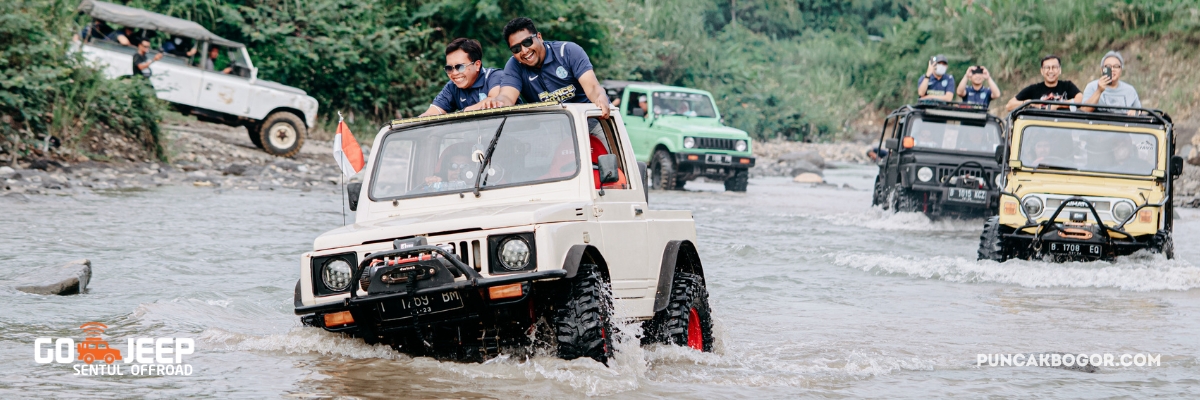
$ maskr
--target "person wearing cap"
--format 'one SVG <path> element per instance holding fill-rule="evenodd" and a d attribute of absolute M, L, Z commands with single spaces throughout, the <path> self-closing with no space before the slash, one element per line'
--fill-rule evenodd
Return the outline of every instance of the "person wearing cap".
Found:
<path fill-rule="evenodd" d="M 985 108 L 989 107 L 992 100 L 1001 97 L 1001 92 L 997 85 L 990 75 L 990 72 L 982 65 L 969 67 L 966 72 L 964 81 L 960 83 L 956 91 L 965 103 L 981 105 Z"/>
<path fill-rule="evenodd" d="M 948 67 L 948 63 L 945 56 L 940 54 L 933 57 L 928 64 L 926 73 L 920 77 L 918 84 L 918 92 L 919 98 L 923 100 L 928 99 L 946 101 L 953 101 L 954 96 L 955 80 L 953 76 L 947 73 Z"/>
<path fill-rule="evenodd" d="M 1134 87 L 1120 80 L 1123 76 L 1123 57 L 1117 51 L 1110 51 L 1102 57 L 1101 67 L 1102 73 L 1099 79 L 1089 82 L 1085 87 L 1083 94 L 1084 104 L 1106 105 L 1124 107 L 1141 107 L 1140 99 Z M 1103 112 L 1112 110 L 1101 108 L 1081 106 L 1081 110 L 1090 112 L 1098 110 Z M 1134 115 L 1137 111 L 1127 110 L 1127 114 Z M 1111 71 L 1109 75 L 1103 74 L 1105 70 Z"/>
<path fill-rule="evenodd" d="M 479 109 L 497 107 L 495 100 L 499 93 L 504 74 L 502 70 L 482 67 L 482 47 L 478 41 L 466 38 L 456 38 L 445 47 L 445 64 L 444 69 L 449 79 L 427 110 L 419 116 L 430 116 L 459 111 L 471 111 Z"/>
<path fill-rule="evenodd" d="M 1080 103 L 1082 99 L 1082 93 L 1073 82 L 1066 80 L 1059 80 L 1062 71 L 1060 58 L 1056 55 L 1047 55 L 1041 59 L 1040 65 L 1043 81 L 1027 86 L 1006 104 L 1005 111 L 1011 111 L 1030 101 L 1039 100 Z M 1057 105 L 1049 108 L 1056 109 L 1062 109 L 1066 107 Z"/>

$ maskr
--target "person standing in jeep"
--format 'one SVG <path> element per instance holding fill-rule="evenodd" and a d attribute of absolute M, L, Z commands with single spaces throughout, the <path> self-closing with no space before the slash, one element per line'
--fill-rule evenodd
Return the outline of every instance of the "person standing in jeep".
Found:
<path fill-rule="evenodd" d="M 955 78 L 951 75 L 947 73 L 948 67 L 948 63 L 945 55 L 936 55 L 929 62 L 926 73 L 920 77 L 918 84 L 918 94 L 921 100 L 929 99 L 933 100 L 952 101 L 954 97 L 955 82 Z"/>
<path fill-rule="evenodd" d="M 450 42 L 445 49 L 446 64 L 444 68 L 449 80 L 426 111 L 419 116 L 439 115 L 459 111 L 469 111 L 478 109 L 495 107 L 496 98 L 499 93 L 504 74 L 503 70 L 482 67 L 482 48 L 478 41 L 465 38 L 457 38 Z"/>
<path fill-rule="evenodd" d="M 555 101 L 566 103 L 582 103 L 591 102 L 601 109 L 603 119 L 608 119 L 610 102 L 604 89 L 595 76 L 591 62 L 585 51 L 577 43 L 562 41 L 544 41 L 530 18 L 520 17 L 507 22 L 503 34 L 513 54 L 504 68 L 505 75 L 496 106 L 508 106 L 516 104 L 518 97 L 528 103 Z"/>
<path fill-rule="evenodd" d="M 1081 103 L 1083 94 L 1073 82 L 1065 80 L 1059 80 L 1062 71 L 1060 58 L 1056 55 L 1048 55 L 1041 60 L 1041 73 L 1045 81 L 1030 85 L 1021 90 L 1017 95 L 1006 104 L 1006 112 L 1011 111 L 1031 100 L 1046 100 Z M 1055 110 L 1063 106 L 1054 106 Z"/>

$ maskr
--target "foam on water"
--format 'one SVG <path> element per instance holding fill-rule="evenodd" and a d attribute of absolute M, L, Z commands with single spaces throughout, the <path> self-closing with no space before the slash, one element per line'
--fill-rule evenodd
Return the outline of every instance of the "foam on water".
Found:
<path fill-rule="evenodd" d="M 983 221 L 976 219 L 944 219 L 932 220 L 922 213 L 896 213 L 876 207 L 862 212 L 851 212 L 831 214 L 800 214 L 803 218 L 813 219 L 826 223 L 838 226 L 861 227 L 877 230 L 892 231 L 964 232 L 976 232 L 982 229 Z"/>
<path fill-rule="evenodd" d="M 1025 287 L 1079 287 L 1116 288 L 1129 291 L 1186 290 L 1200 287 L 1200 268 L 1182 260 L 1167 260 L 1163 256 L 1141 253 L 1119 258 L 1116 262 L 1071 262 L 1058 264 L 1036 261 L 1012 260 L 1002 263 L 944 256 L 922 257 L 881 254 L 842 253 L 831 254 L 834 264 L 880 274 L 891 274 L 964 283 L 994 283 L 1013 284 Z"/>

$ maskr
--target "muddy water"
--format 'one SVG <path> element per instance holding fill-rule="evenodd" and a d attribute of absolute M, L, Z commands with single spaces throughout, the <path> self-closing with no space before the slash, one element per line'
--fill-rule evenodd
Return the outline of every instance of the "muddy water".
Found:
<path fill-rule="evenodd" d="M 34 203 L 0 202 L 0 282 L 9 282 L 28 268 L 76 258 L 91 258 L 96 271 L 88 294 L 74 297 L 34 297 L 0 284 L 0 398 L 41 397 L 382 397 L 520 397 L 555 398 L 591 396 L 698 398 L 828 397 L 921 398 L 933 396 L 1010 397 L 1025 395 L 1083 398 L 1106 396 L 1200 397 L 1200 211 L 1181 210 L 1176 230 L 1177 260 L 1141 254 L 1110 263 L 977 262 L 974 255 L 981 221 L 931 221 L 919 215 L 891 214 L 870 208 L 871 169 L 855 167 L 828 171 L 830 182 L 846 183 L 861 190 L 802 187 L 781 179 L 754 180 L 747 195 L 721 193 L 719 184 L 689 183 L 689 193 L 652 193 L 652 207 L 694 209 L 718 332 L 718 352 L 706 355 L 675 347 L 639 347 L 627 338 L 610 369 L 589 360 L 562 361 L 548 356 L 499 358 L 483 364 L 463 364 L 411 358 L 316 329 L 299 327 L 291 306 L 298 254 L 308 249 L 316 234 L 343 222 L 336 197 L 318 193 L 234 191 L 181 187 L 83 197 L 38 197 Z M 32 344 L 37 337 L 83 338 L 77 326 L 90 320 L 110 325 L 105 335 L 124 351 L 126 337 L 194 337 L 197 351 L 186 360 L 195 370 L 188 376 L 78 376 L 69 365 L 35 364 Z M 1161 367 L 1105 367 L 1094 373 L 1039 367 L 976 367 L 978 353 L 1046 353 L 1161 353 Z"/>

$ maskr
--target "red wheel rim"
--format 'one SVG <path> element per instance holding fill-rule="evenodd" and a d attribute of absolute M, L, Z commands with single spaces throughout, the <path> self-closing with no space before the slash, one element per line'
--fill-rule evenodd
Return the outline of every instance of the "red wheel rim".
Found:
<path fill-rule="evenodd" d="M 688 347 L 701 351 L 704 351 L 703 337 L 700 325 L 700 319 L 695 308 L 690 308 L 687 335 L 688 333 L 687 342 Z"/>

